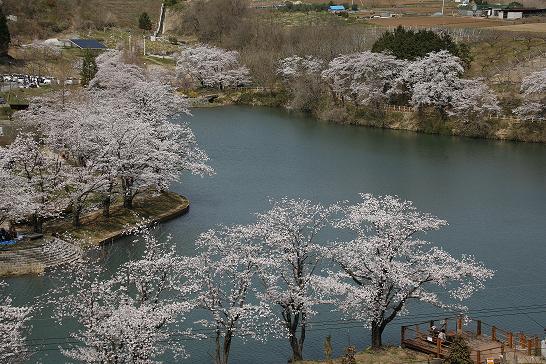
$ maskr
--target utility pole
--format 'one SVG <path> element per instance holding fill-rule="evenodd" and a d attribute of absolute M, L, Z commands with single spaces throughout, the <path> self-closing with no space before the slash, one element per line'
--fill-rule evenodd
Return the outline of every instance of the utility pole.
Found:
<path fill-rule="evenodd" d="M 143 35 L 143 55 L 146 56 L 146 35 Z"/>
<path fill-rule="evenodd" d="M 445 0 L 442 0 L 442 12 L 441 10 L 442 16 L 444 16 L 445 2 Z"/>
<path fill-rule="evenodd" d="M 9 75 L 10 79 L 9 84 L 8 103 L 8 105 L 11 101 L 12 83 L 13 82 L 11 69 L 12 63 L 11 61 L 8 62 L 9 66 L 8 68 L 9 70 Z"/>

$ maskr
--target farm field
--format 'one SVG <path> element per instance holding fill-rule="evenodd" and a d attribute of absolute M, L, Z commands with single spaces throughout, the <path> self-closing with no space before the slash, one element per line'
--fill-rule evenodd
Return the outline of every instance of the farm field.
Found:
<path fill-rule="evenodd" d="M 506 28 L 506 26 L 513 25 L 513 23 L 501 20 L 477 18 L 475 17 L 459 17 L 449 16 L 439 17 L 412 16 L 410 17 L 403 17 L 383 19 L 379 18 L 369 20 L 369 23 L 386 27 L 395 27 L 399 26 L 410 27 L 428 27 L 441 26 L 454 27 L 477 28 L 491 27 L 502 28 Z"/>
<path fill-rule="evenodd" d="M 500 30 L 518 32 L 529 32 L 542 33 L 546 33 L 546 22 L 541 23 L 519 24 L 510 25 L 499 27 L 494 27 L 491 29 L 496 29 Z"/>
<path fill-rule="evenodd" d="M 367 11 L 373 11 L 377 13 L 384 11 L 400 14 L 425 15 L 430 15 L 440 11 L 442 4 L 442 0 L 424 0 L 420 1 L 414 0 L 357 0 L 353 3 L 357 5 L 359 9 Z M 252 2 L 252 5 L 259 6 L 278 4 L 282 3 L 282 1 L 274 0 L 258 0 Z M 446 12 L 451 13 L 455 7 L 455 3 L 451 2 L 446 2 L 445 6 Z M 305 3 L 325 3 L 325 0 L 306 0 Z M 340 0 L 335 3 L 349 5 L 352 3 L 347 0 Z"/>

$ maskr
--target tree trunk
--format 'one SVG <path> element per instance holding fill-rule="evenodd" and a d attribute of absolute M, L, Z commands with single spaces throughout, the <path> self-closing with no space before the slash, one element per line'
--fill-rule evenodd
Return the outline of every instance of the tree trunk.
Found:
<path fill-rule="evenodd" d="M 220 331 L 216 331 L 216 338 L 215 342 L 216 346 L 215 351 L 215 364 L 228 364 L 229 357 L 231 344 L 233 335 L 233 333 L 228 329 L 226 333 L 222 344 L 221 339 L 221 335 Z"/>
<path fill-rule="evenodd" d="M 385 327 L 385 325 L 374 322 L 372 322 L 371 332 L 372 346 L 373 349 L 378 349 L 382 347 L 382 334 Z"/>
<path fill-rule="evenodd" d="M 228 364 L 230 349 L 232 339 L 232 335 L 231 331 L 227 331 L 224 339 L 223 348 L 223 357 L 221 363 L 222 364 Z"/>
<path fill-rule="evenodd" d="M 292 349 L 292 361 L 299 361 L 303 360 L 303 343 L 305 339 L 305 328 L 306 327 L 302 326 L 302 331 L 299 341 L 298 338 L 297 331 L 299 324 L 300 319 L 299 314 L 292 316 L 289 310 L 286 314 L 287 319 L 287 324 L 289 331 L 289 339 L 290 345 Z"/>
<path fill-rule="evenodd" d="M 221 353 L 221 345 L 220 341 L 221 335 L 219 330 L 216 331 L 215 346 L 215 364 L 222 364 L 221 362 L 221 358 L 222 354 Z"/>
<path fill-rule="evenodd" d="M 109 219 L 110 217 L 110 213 L 111 199 L 109 195 L 102 199 L 102 214 L 105 219 Z"/>
<path fill-rule="evenodd" d="M 104 196 L 101 203 L 102 205 L 102 214 L 105 219 L 109 219 L 110 217 L 110 209 L 112 201 L 113 182 L 110 181 L 108 185 L 108 189 L 106 194 Z"/>
<path fill-rule="evenodd" d="M 132 209 L 133 207 L 133 200 L 134 196 L 132 188 L 133 182 L 132 178 L 128 177 L 130 178 L 124 178 L 122 181 L 122 185 L 124 196 L 123 195 L 124 202 L 123 200 L 123 205 L 125 208 Z"/>
<path fill-rule="evenodd" d="M 292 350 L 292 362 L 299 361 L 303 360 L 302 349 L 298 342 L 298 340 L 296 336 L 296 334 L 291 332 L 290 335 L 289 339 Z"/>
<path fill-rule="evenodd" d="M 129 209 L 133 209 L 133 194 L 129 191 L 124 194 L 124 196 L 123 207 Z"/>
<path fill-rule="evenodd" d="M 42 233 L 43 231 L 43 221 L 41 217 L 36 214 L 34 214 L 32 218 L 33 230 L 34 233 Z"/>
<path fill-rule="evenodd" d="M 81 217 L 82 207 L 80 204 L 74 204 L 73 208 L 73 212 L 72 225 L 75 227 L 79 227 L 81 226 L 80 215 Z"/>

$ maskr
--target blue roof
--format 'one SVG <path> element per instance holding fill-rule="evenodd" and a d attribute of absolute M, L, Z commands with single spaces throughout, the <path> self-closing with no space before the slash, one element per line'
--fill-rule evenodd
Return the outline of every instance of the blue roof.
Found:
<path fill-rule="evenodd" d="M 329 10 L 337 11 L 341 11 L 345 10 L 344 6 L 342 5 L 331 5 L 330 7 L 329 5 Z"/>
<path fill-rule="evenodd" d="M 101 43 L 96 40 L 92 39 L 70 39 L 70 41 L 76 45 L 78 47 L 84 49 L 106 49 L 107 47 Z"/>

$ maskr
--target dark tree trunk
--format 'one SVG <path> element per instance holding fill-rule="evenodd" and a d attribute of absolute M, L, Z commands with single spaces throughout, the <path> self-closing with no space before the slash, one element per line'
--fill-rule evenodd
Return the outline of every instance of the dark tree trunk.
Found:
<path fill-rule="evenodd" d="M 72 224 L 74 227 L 79 227 L 81 226 L 81 222 L 80 220 L 82 209 L 81 205 L 77 204 L 76 203 L 73 207 L 73 211 Z"/>
<path fill-rule="evenodd" d="M 102 214 L 105 219 L 109 219 L 110 217 L 110 213 L 111 199 L 109 195 L 108 196 L 103 198 L 102 201 Z"/>
<path fill-rule="evenodd" d="M 123 198 L 123 205 L 125 208 L 132 209 L 133 207 L 133 200 L 134 196 L 132 187 L 133 185 L 133 179 L 129 177 L 130 178 L 124 178 L 122 181 L 122 186 L 124 195 Z"/>
<path fill-rule="evenodd" d="M 229 331 L 226 333 L 226 337 L 224 338 L 223 351 L 223 356 L 221 364 L 228 364 L 230 349 L 232 339 L 232 335 L 231 331 Z"/>
<path fill-rule="evenodd" d="M 216 331 L 215 346 L 215 364 L 221 364 L 221 358 L 222 354 L 221 351 L 221 335 L 219 330 Z"/>
<path fill-rule="evenodd" d="M 112 201 L 113 182 L 109 182 L 108 189 L 106 194 L 103 198 L 101 203 L 102 205 L 102 214 L 105 219 L 109 219 L 110 217 L 110 209 Z"/>
<path fill-rule="evenodd" d="M 385 326 L 385 324 L 381 324 L 374 322 L 372 322 L 371 332 L 372 346 L 373 349 L 378 349 L 382 347 L 382 334 L 384 330 Z"/>
<path fill-rule="evenodd" d="M 216 337 L 215 344 L 216 342 L 215 355 L 215 364 L 228 364 L 231 344 L 232 340 L 233 334 L 230 330 L 227 330 L 224 338 L 222 343 L 220 330 L 216 332 Z"/>
<path fill-rule="evenodd" d="M 33 232 L 36 233 L 42 233 L 43 231 L 43 220 L 41 217 L 36 214 L 34 214 L 32 218 Z"/>
<path fill-rule="evenodd" d="M 291 310 L 287 309 L 283 316 L 287 325 L 289 332 L 289 341 L 292 351 L 292 361 L 299 361 L 303 360 L 303 346 L 305 339 L 305 324 L 303 321 L 301 327 L 301 331 L 299 339 L 297 331 L 299 326 L 300 318 L 300 314 L 292 315 Z"/>
<path fill-rule="evenodd" d="M 292 350 L 292 361 L 299 361 L 303 360 L 302 348 L 299 344 L 297 337 L 291 333 L 289 339 Z"/>
<path fill-rule="evenodd" d="M 123 206 L 128 209 L 133 209 L 133 194 L 129 191 L 125 193 L 124 196 Z"/>

